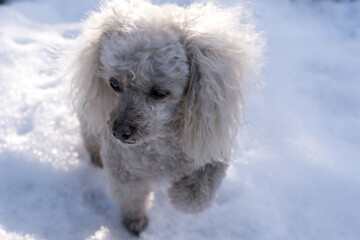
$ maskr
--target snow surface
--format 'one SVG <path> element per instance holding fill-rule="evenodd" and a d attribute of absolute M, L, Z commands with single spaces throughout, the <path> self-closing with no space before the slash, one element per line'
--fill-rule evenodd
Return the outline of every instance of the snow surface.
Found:
<path fill-rule="evenodd" d="M 319 240 L 360 239 L 360 19 L 360 0 L 355 2 L 268 0 L 254 0 L 251 5 L 260 30 L 264 30 L 267 40 L 266 65 L 263 76 L 265 87 L 260 91 L 250 93 L 249 104 L 233 163 L 211 209 L 199 215 L 194 216 L 176 212 L 167 201 L 166 186 L 162 186 L 157 190 L 154 205 L 149 214 L 151 221 L 148 229 L 141 235 L 140 239 L 170 239 Z M 81 18 L 85 18 L 87 10 L 96 9 L 97 0 L 27 0 L 10 0 L 0 8 L 0 240 L 26 239 L 73 240 L 88 239 L 92 240 L 133 239 L 121 225 L 119 210 L 107 195 L 105 178 L 103 172 L 88 165 L 88 158 L 79 138 L 77 120 L 69 109 L 64 92 L 64 84 L 56 70 L 56 62 L 59 51 L 69 48 L 74 42 L 73 38 L 79 30 Z M 180 1 L 180 5 L 187 5 L 190 1 Z M 230 0 L 222 3 L 226 5 L 236 2 Z"/>

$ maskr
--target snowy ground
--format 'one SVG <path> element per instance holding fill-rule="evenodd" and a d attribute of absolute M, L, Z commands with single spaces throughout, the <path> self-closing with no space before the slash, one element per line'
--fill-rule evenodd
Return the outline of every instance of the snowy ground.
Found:
<path fill-rule="evenodd" d="M 151 224 L 140 239 L 170 239 L 319 240 L 354 240 L 360 238 L 360 11 L 360 1 L 335 3 L 331 1 L 315 2 L 308 0 L 255 0 L 252 5 L 260 29 L 264 30 L 268 39 L 267 63 L 263 76 L 265 87 L 251 96 L 240 143 L 234 155 L 236 161 L 231 167 L 212 208 L 200 215 L 194 216 L 182 214 L 174 210 L 167 201 L 165 186 L 157 190 L 154 205 L 150 213 Z M 80 19 L 86 16 L 85 11 L 96 8 L 97 0 L 27 0 L 9 1 L 0 8 L 0 240 L 24 239 L 29 240 L 133 239 L 121 226 L 117 207 L 107 196 L 103 172 L 86 165 L 87 156 L 79 139 L 76 119 L 69 111 L 63 89 L 64 84 L 58 76 L 55 65 L 58 52 L 71 46 L 73 37 L 78 32 Z M 181 1 L 185 6 L 189 1 Z"/>

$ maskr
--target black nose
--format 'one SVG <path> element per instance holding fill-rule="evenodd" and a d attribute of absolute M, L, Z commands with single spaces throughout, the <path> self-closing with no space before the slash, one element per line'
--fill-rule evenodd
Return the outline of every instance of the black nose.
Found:
<path fill-rule="evenodd" d="M 112 132 L 114 137 L 120 140 L 127 140 L 130 138 L 134 131 L 134 127 L 131 126 L 125 123 L 121 123 L 121 122 L 116 121 L 113 123 Z"/>

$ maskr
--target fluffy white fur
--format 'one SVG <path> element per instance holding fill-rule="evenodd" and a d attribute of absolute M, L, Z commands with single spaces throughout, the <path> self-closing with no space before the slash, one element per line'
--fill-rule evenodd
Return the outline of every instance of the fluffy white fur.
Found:
<path fill-rule="evenodd" d="M 183 211 L 192 213 L 199 212 L 208 207 L 225 173 L 244 107 L 244 97 L 249 82 L 253 80 L 259 70 L 259 59 L 262 48 L 262 40 L 248 21 L 249 14 L 240 6 L 226 9 L 212 4 L 193 4 L 186 8 L 170 5 L 156 6 L 144 1 L 112 1 L 102 5 L 99 12 L 93 12 L 85 22 L 76 50 L 72 53 L 67 75 L 71 80 L 73 103 L 81 125 L 82 134 L 86 148 L 89 152 L 93 163 L 104 168 L 109 178 L 111 194 L 121 207 L 125 225 L 130 232 L 138 235 L 147 225 L 146 213 L 150 205 L 151 182 L 166 179 L 173 183 L 169 190 L 170 200 L 175 207 Z"/>

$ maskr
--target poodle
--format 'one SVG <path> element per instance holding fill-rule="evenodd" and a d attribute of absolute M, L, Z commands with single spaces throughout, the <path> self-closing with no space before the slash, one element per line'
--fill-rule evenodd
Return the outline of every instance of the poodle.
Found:
<path fill-rule="evenodd" d="M 168 193 L 169 200 L 176 209 L 189 213 L 198 213 L 209 207 L 222 180 L 231 158 L 231 154 L 245 104 L 244 98 L 249 84 L 255 79 L 261 65 L 260 60 L 263 42 L 260 34 L 256 32 L 250 21 L 250 14 L 241 6 L 226 8 L 209 3 L 205 4 L 193 4 L 185 8 L 172 4 L 158 6 L 142 0 L 116 0 L 101 4 L 100 10 L 89 15 L 77 40 L 78 44 L 71 54 L 66 76 L 70 78 L 72 101 L 80 123 L 81 134 L 92 163 L 104 169 L 108 178 L 110 194 L 121 209 L 124 225 L 129 232 L 138 235 L 145 229 L 148 223 L 147 212 L 150 208 L 152 196 L 152 183 L 165 180 L 171 183 Z"/>

